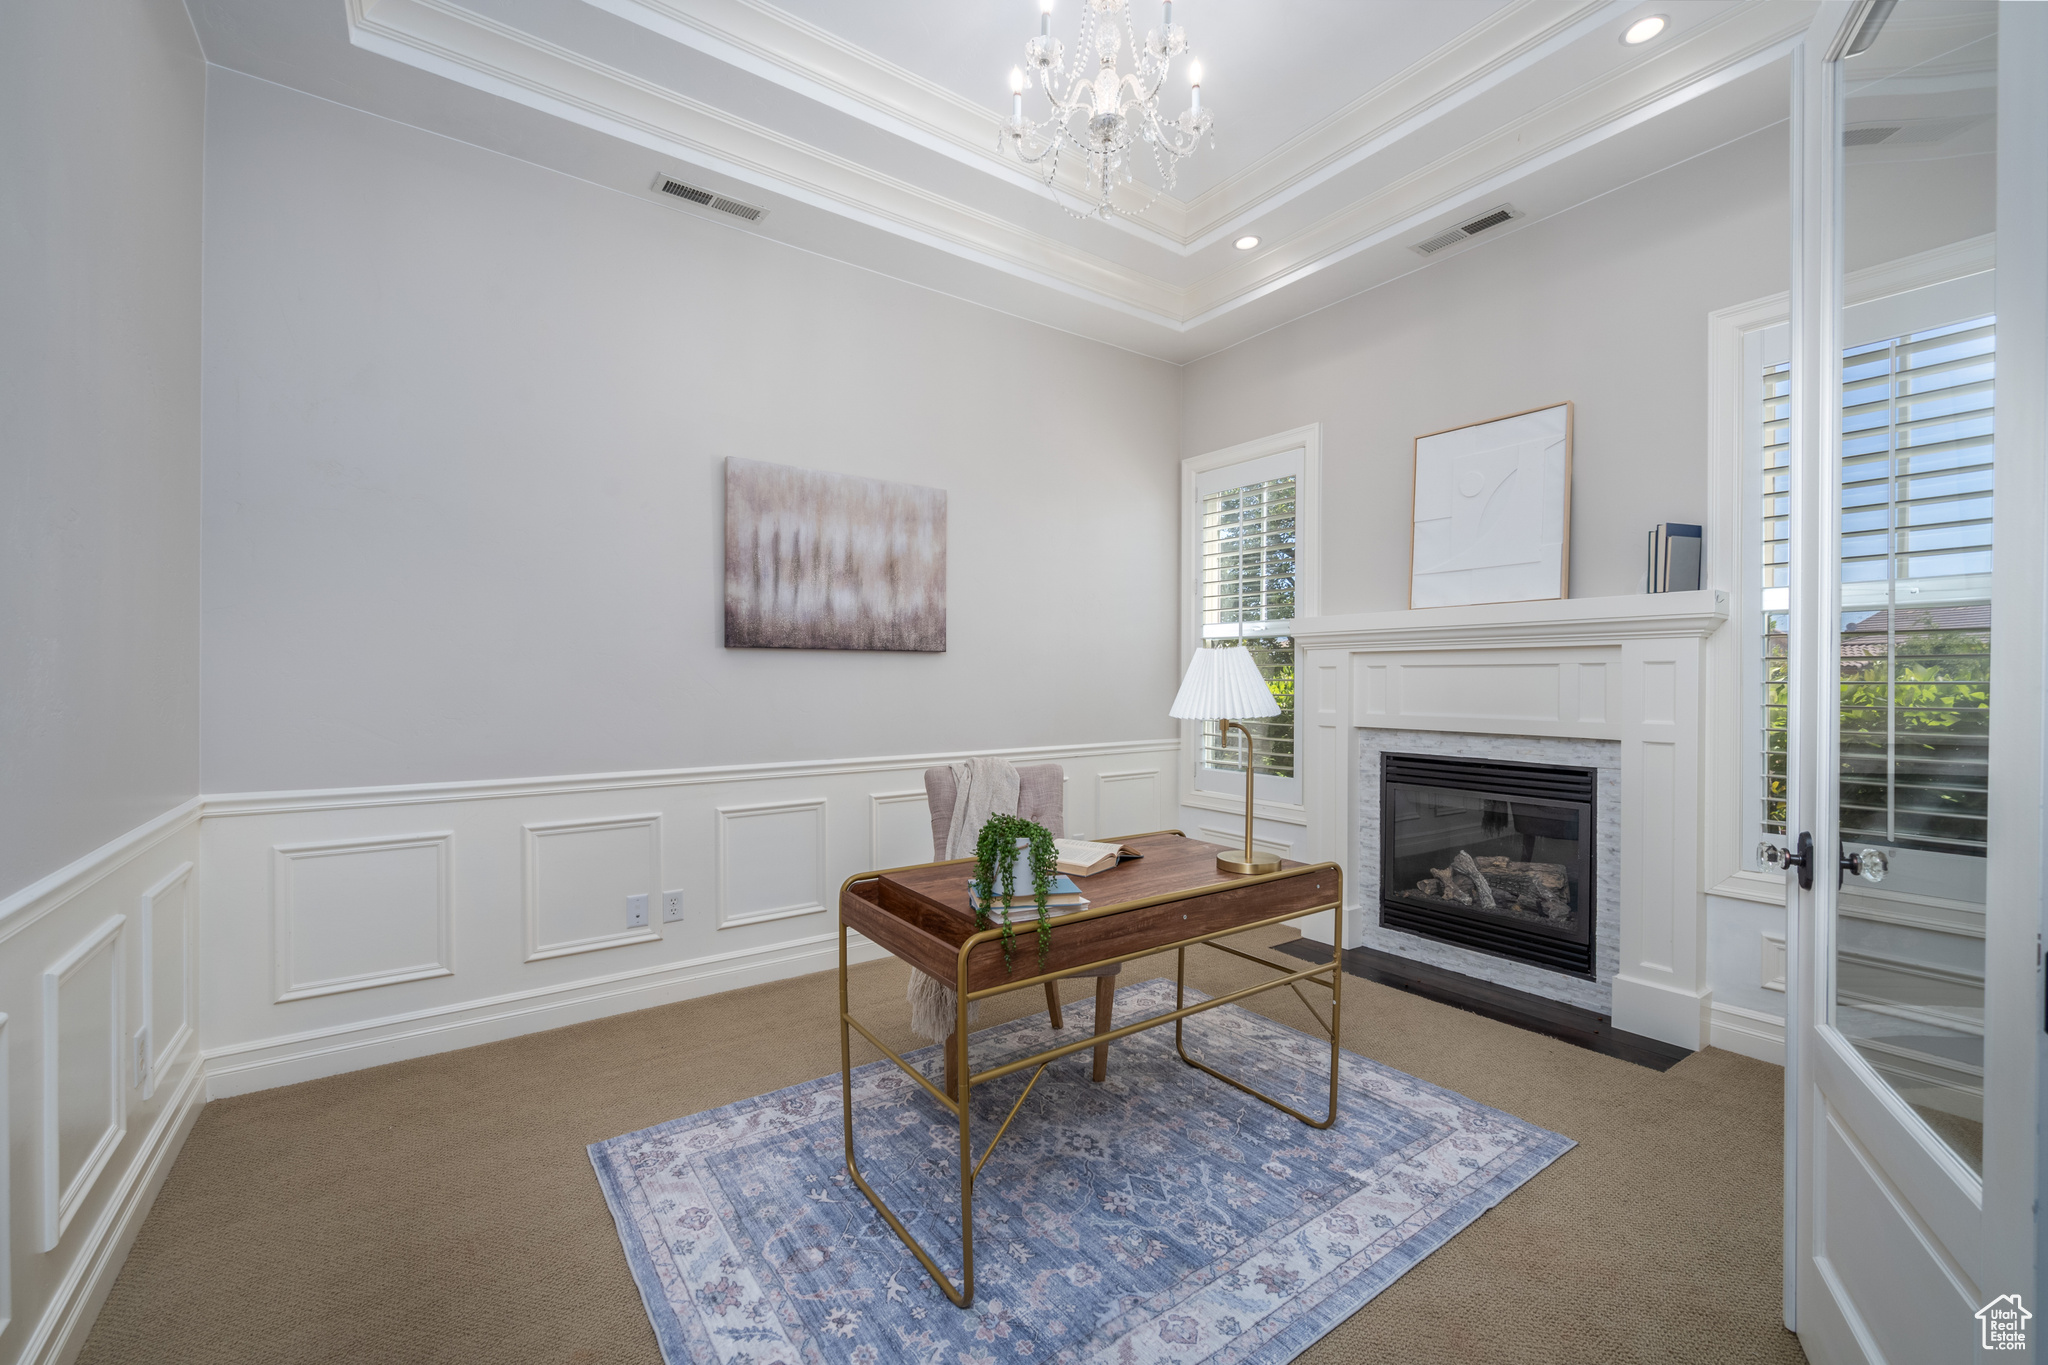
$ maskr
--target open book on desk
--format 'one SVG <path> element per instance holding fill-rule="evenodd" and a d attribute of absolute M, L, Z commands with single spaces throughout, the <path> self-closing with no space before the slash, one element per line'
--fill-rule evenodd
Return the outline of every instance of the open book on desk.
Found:
<path fill-rule="evenodd" d="M 1057 856 L 1057 870 L 1068 876 L 1087 876 L 1142 856 L 1119 844 L 1094 842 L 1074 839 L 1057 838 L 1053 841 Z"/>

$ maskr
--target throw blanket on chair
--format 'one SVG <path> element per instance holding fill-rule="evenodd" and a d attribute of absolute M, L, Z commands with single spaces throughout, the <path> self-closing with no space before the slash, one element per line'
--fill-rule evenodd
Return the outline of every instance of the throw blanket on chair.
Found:
<path fill-rule="evenodd" d="M 955 801 L 944 854 L 945 859 L 973 857 L 981 830 L 993 814 L 1017 814 L 1020 780 L 1016 768 L 1005 759 L 979 757 L 950 765 L 956 785 Z M 933 1042 L 942 1042 L 955 1032 L 957 1006 L 954 988 L 913 967 L 907 991 L 911 1012 L 912 1033 Z M 979 1009 L 970 1003 L 968 1020 L 974 1021 Z"/>

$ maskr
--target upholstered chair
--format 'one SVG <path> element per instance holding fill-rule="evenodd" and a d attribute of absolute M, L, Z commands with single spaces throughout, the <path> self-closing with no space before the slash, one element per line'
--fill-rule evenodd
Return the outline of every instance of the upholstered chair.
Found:
<path fill-rule="evenodd" d="M 1064 837 L 1064 772 L 1059 764 L 1019 765 L 1018 816 L 1046 827 L 1055 837 Z M 931 817 L 935 861 L 946 858 L 956 794 L 955 778 L 949 765 L 926 769 L 924 779 Z M 1095 977 L 1095 1033 L 1110 1029 L 1119 963 L 1076 975 Z M 1064 1028 L 1057 982 L 1047 981 L 1045 991 L 1052 1028 Z M 1105 1042 L 1094 1049 L 1093 1081 L 1106 1080 L 1109 1046 Z M 948 1093 L 957 1093 L 952 1044 L 948 1039 Z"/>

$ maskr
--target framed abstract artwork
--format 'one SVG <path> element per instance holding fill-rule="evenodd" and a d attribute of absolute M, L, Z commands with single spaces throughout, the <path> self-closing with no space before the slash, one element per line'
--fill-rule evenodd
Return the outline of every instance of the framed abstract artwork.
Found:
<path fill-rule="evenodd" d="M 725 645 L 730 648 L 764 648 L 928 652 L 946 651 L 947 494 L 944 490 L 729 457 L 725 466 Z"/>
<path fill-rule="evenodd" d="M 1417 608 L 1565 598 L 1568 594 L 1573 405 L 1567 402 L 1422 436 L 1415 441 L 1410 607 Z"/>

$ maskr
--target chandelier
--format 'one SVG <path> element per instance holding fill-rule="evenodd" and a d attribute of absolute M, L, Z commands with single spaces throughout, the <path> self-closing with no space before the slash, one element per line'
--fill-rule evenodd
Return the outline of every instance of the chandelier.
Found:
<path fill-rule="evenodd" d="M 1133 175 L 1134 164 L 1149 157 L 1158 171 L 1159 189 L 1173 189 L 1178 165 L 1212 129 L 1212 117 L 1201 108 L 1200 64 L 1190 62 L 1191 105 L 1176 115 L 1162 116 L 1158 100 L 1173 58 L 1188 51 L 1185 30 L 1172 22 L 1172 2 L 1165 0 L 1162 25 L 1138 43 L 1126 0 L 1085 0 L 1075 66 L 1069 73 L 1062 44 L 1049 33 L 1054 0 L 1041 0 L 1041 30 L 1025 46 L 1026 66 L 1011 71 L 1012 115 L 998 136 L 1022 162 L 1042 169 L 1042 179 L 1051 187 L 1064 154 L 1085 159 L 1094 216 L 1105 218 L 1115 210 L 1111 191 L 1118 185 L 1147 189 L 1146 208 L 1158 192 Z M 1035 77 L 1051 106 L 1048 118 L 1036 122 L 1024 116 L 1024 93 Z M 1136 71 L 1120 74 L 1116 59 L 1128 38 Z"/>

